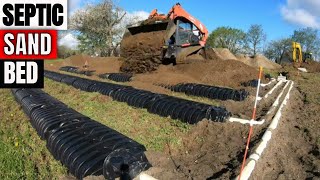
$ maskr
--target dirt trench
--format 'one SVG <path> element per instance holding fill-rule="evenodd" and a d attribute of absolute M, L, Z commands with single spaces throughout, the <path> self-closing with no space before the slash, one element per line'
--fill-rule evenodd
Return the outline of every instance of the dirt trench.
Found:
<path fill-rule="evenodd" d="M 319 118 L 317 114 L 320 110 L 319 106 L 312 104 L 305 104 L 303 101 L 304 97 L 297 89 L 293 89 L 287 108 L 282 117 L 278 128 L 273 135 L 270 143 L 259 162 L 252 176 L 252 179 L 311 179 L 320 179 L 320 157 L 317 135 L 313 134 L 319 134 Z"/>
<path fill-rule="evenodd" d="M 147 152 L 148 159 L 154 167 L 146 172 L 147 173 L 161 179 L 175 179 L 175 177 L 179 177 L 179 179 L 231 179 L 236 177 L 239 173 L 244 151 L 249 128 L 247 125 L 243 125 L 239 123 L 213 123 L 205 120 L 192 127 L 187 137 L 183 138 L 182 147 L 178 149 L 172 149 L 168 146 L 165 153 Z M 239 116 L 246 119 L 250 119 L 253 106 L 254 97 L 250 97 L 245 101 L 240 103 L 238 102 L 224 102 L 224 104 L 228 104 L 227 108 L 233 112 L 234 116 Z M 257 117 L 264 117 L 274 101 L 284 86 L 284 83 L 271 95 L 266 99 L 262 100 L 259 104 L 257 112 Z M 255 126 L 250 147 L 251 151 L 258 144 L 263 134 L 270 123 L 272 117 L 268 117 L 266 123 L 260 126 Z M 264 89 L 261 95 L 264 95 L 271 87 Z M 281 102 L 284 98 L 284 94 L 280 100 Z"/>

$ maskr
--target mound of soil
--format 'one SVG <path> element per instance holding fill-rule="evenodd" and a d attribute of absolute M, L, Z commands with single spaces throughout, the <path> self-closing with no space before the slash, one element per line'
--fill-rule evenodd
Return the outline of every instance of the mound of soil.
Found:
<path fill-rule="evenodd" d="M 107 73 L 116 73 L 120 72 L 120 67 L 122 63 L 122 59 L 118 57 L 102 57 L 100 58 L 92 58 L 90 62 L 89 60 L 88 67 L 89 65 L 88 70 L 96 70 L 94 71 L 98 74 L 109 72 Z"/>
<path fill-rule="evenodd" d="M 311 61 L 304 63 L 300 66 L 306 68 L 308 72 L 320 72 L 320 63 L 315 61 Z"/>
<path fill-rule="evenodd" d="M 233 123 L 235 124 L 211 123 L 205 120 L 200 122 L 191 129 L 187 136 L 183 139 L 182 146 L 184 148 L 172 149 L 168 146 L 166 150 L 170 153 L 170 157 L 167 157 L 160 153 L 147 152 L 147 157 L 153 166 L 146 173 L 160 179 L 229 179 L 233 175 L 229 171 L 218 173 L 223 169 L 227 169 L 227 166 L 234 167 L 240 166 L 237 160 L 237 154 L 239 150 L 243 149 L 243 146 L 247 132 L 247 127 L 240 124 Z M 234 160 L 230 165 L 230 159 Z"/>
<path fill-rule="evenodd" d="M 165 43 L 164 38 L 166 31 L 156 31 L 158 32 L 153 32 L 141 33 L 131 36 L 124 38 L 121 43 L 121 56 L 125 59 L 120 69 L 122 72 L 141 73 L 152 71 L 156 70 L 161 63 L 161 59 L 162 47 Z"/>
<path fill-rule="evenodd" d="M 281 67 L 282 66 L 278 64 L 269 60 L 269 59 L 262 55 L 257 55 L 253 58 L 250 57 L 245 55 L 238 55 L 238 60 L 250 66 L 254 67 L 258 67 L 262 66 L 263 68 L 272 69 L 280 69 Z"/>
<path fill-rule="evenodd" d="M 215 48 L 206 48 L 203 50 L 199 51 L 199 53 L 198 54 L 203 58 L 201 59 L 218 60 L 224 59 L 221 56 L 218 52 L 213 49 Z M 188 59 L 195 59 L 191 56 L 189 56 Z"/>
<path fill-rule="evenodd" d="M 229 49 L 225 48 L 213 48 L 214 52 L 215 51 L 218 55 L 219 53 L 220 59 L 225 60 L 234 59 L 232 60 L 237 60 L 237 57 L 232 53 L 231 53 Z"/>
<path fill-rule="evenodd" d="M 229 60 L 225 61 L 217 60 L 205 60 L 203 61 L 193 61 L 189 64 L 181 64 L 174 66 L 167 66 L 161 65 L 157 71 L 150 73 L 136 75 L 133 82 L 141 82 L 159 84 L 174 84 L 186 82 L 200 83 L 205 84 L 232 87 L 241 87 L 241 82 L 245 82 L 257 78 L 258 70 L 245 64 L 235 60 Z"/>
<path fill-rule="evenodd" d="M 122 59 L 118 57 L 92 57 L 85 55 L 74 55 L 60 62 L 56 62 L 51 64 L 45 64 L 45 68 L 48 70 L 58 70 L 60 67 L 65 66 L 71 66 L 78 67 L 80 71 L 81 70 L 85 70 L 94 71 L 99 74 L 104 73 L 115 73 L 119 72 L 120 67 L 122 63 Z"/>
<path fill-rule="evenodd" d="M 86 55 L 78 54 L 80 55 L 69 56 L 71 57 L 66 58 L 63 62 L 64 65 L 72 65 L 76 67 L 81 67 L 85 65 L 87 60 L 88 62 L 90 58 L 91 60 L 91 57 Z"/>
<path fill-rule="evenodd" d="M 204 60 L 205 58 L 204 57 L 204 53 L 203 55 L 198 53 L 197 54 L 193 54 L 188 56 L 189 59 L 196 60 Z"/>

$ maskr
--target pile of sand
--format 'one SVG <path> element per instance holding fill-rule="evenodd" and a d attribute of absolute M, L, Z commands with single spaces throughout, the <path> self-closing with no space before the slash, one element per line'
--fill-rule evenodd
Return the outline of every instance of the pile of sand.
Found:
<path fill-rule="evenodd" d="M 91 57 L 86 55 L 78 54 L 80 55 L 74 55 L 67 58 L 66 58 L 63 62 L 64 65 L 68 65 L 72 66 L 81 67 L 85 65 L 86 61 L 90 61 Z"/>
<path fill-rule="evenodd" d="M 213 51 L 217 54 L 220 59 L 224 60 L 228 60 L 232 59 L 233 60 L 237 60 L 237 57 L 232 53 L 231 53 L 229 49 L 225 48 L 213 48 Z"/>
<path fill-rule="evenodd" d="M 239 54 L 241 55 L 237 55 L 237 59 L 242 62 L 250 66 L 258 68 L 258 67 L 262 66 L 263 68 L 272 69 L 280 69 L 282 66 L 274 62 L 273 62 L 264 56 L 262 55 L 257 55 L 253 58 L 249 57 L 250 56 L 243 55 Z"/>

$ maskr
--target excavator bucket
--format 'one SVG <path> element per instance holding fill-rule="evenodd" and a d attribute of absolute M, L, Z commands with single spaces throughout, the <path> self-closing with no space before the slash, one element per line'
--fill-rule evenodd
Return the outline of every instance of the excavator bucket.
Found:
<path fill-rule="evenodd" d="M 128 27 L 128 31 L 129 31 L 131 35 L 134 35 L 139 33 L 157 31 L 166 30 L 168 25 L 168 22 L 158 22 L 160 23 L 149 24 L 137 26 L 134 26 Z"/>
<path fill-rule="evenodd" d="M 189 55 L 199 51 L 199 50 L 203 48 L 203 46 L 202 48 L 199 44 L 199 46 L 191 46 L 183 48 L 181 50 L 178 54 L 176 58 L 176 63 L 180 64 L 181 63 L 185 62 L 186 59 Z"/>

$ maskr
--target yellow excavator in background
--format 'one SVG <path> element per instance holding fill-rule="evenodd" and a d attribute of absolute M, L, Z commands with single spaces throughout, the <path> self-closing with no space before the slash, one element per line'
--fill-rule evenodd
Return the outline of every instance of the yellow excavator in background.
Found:
<path fill-rule="evenodd" d="M 300 43 L 294 42 L 292 42 L 292 59 L 293 63 L 302 63 L 303 59 L 302 50 Z"/>
<path fill-rule="evenodd" d="M 297 42 L 292 42 L 292 48 L 290 51 L 284 52 L 279 61 L 278 62 L 279 64 L 284 63 L 294 63 L 294 66 L 299 67 L 301 66 L 301 64 L 309 61 L 313 59 L 312 54 L 311 52 L 303 52 L 302 49 L 301 44 Z"/>
<path fill-rule="evenodd" d="M 292 42 L 293 56 L 293 62 L 297 62 L 299 63 L 306 62 L 310 60 L 312 60 L 312 53 L 310 52 L 303 52 L 301 47 L 300 43 L 296 42 Z"/>

